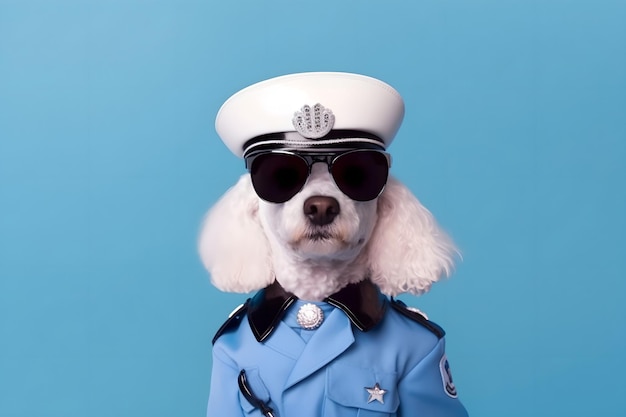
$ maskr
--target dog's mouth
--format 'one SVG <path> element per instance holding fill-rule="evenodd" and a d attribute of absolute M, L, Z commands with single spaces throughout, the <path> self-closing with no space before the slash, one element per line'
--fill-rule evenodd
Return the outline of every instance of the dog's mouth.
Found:
<path fill-rule="evenodd" d="M 360 249 L 361 245 L 355 241 L 347 240 L 345 235 L 342 230 L 334 227 L 316 227 L 305 230 L 296 241 L 292 242 L 292 248 L 300 255 L 308 258 L 315 259 L 339 260 L 353 257 L 356 251 Z"/>
<path fill-rule="evenodd" d="M 327 231 L 320 230 L 318 231 L 314 231 L 310 233 L 306 234 L 305 238 L 306 237 L 309 240 L 316 241 L 329 240 L 334 238 L 334 235 Z"/>

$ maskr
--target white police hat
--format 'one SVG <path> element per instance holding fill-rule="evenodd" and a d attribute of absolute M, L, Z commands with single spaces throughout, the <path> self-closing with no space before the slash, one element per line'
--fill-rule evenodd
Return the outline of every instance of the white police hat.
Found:
<path fill-rule="evenodd" d="M 232 152 L 240 158 L 259 150 L 280 148 L 299 149 L 310 149 L 334 147 L 355 148 L 367 146 L 385 148 L 389 146 L 401 124 L 404 114 L 404 102 L 396 90 L 380 80 L 359 74 L 332 72 L 312 72 L 293 74 L 277 77 L 254 84 L 234 94 L 222 106 L 216 118 L 216 130 L 223 141 Z"/>

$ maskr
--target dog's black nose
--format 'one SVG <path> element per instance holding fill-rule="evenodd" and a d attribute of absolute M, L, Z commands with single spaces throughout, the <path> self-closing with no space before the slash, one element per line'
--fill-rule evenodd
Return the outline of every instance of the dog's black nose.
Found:
<path fill-rule="evenodd" d="M 313 224 L 321 226 L 330 224 L 339 213 L 340 209 L 339 203 L 335 198 L 326 196 L 311 196 L 305 200 L 303 208 L 304 213 Z"/>

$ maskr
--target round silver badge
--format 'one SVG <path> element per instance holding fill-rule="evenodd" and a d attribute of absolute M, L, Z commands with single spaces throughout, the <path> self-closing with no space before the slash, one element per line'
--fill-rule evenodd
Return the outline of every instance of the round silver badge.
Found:
<path fill-rule="evenodd" d="M 313 330 L 319 327 L 322 323 L 324 319 L 324 314 L 321 308 L 313 303 L 308 303 L 301 306 L 297 314 L 297 321 L 300 326 L 304 329 L 309 330 Z"/>

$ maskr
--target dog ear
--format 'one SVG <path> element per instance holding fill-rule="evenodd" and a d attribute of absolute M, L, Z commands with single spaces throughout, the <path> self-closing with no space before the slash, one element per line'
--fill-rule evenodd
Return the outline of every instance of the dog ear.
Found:
<path fill-rule="evenodd" d="M 431 285 L 443 275 L 449 275 L 453 267 L 453 258 L 457 252 L 451 240 L 437 224 L 433 216 L 403 184 L 391 177 L 378 201 L 378 214 L 379 218 L 367 247 L 366 255 L 370 268 L 372 281 L 377 284 L 383 293 L 392 296 L 405 292 L 420 294 L 428 291 Z"/>
<path fill-rule="evenodd" d="M 239 180 L 237 184 L 226 192 L 205 217 L 199 238 L 199 253 L 204 265 L 211 275 L 211 281 L 218 289 L 228 292 L 251 292 L 265 287 L 273 281 L 273 276 L 268 243 L 258 217 L 258 198 L 253 190 L 249 175 L 245 174 Z"/>

